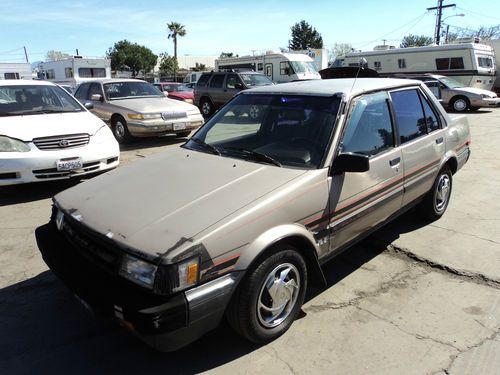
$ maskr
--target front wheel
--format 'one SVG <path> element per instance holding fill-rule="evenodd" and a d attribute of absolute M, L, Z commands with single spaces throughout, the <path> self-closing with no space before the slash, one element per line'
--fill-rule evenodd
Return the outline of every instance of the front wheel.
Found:
<path fill-rule="evenodd" d="M 304 259 L 297 249 L 287 245 L 280 248 L 251 269 L 234 295 L 228 308 L 227 315 L 230 325 L 240 334 L 249 340 L 256 343 L 264 343 L 274 340 L 287 331 L 299 313 L 303 302 L 307 285 L 307 268 Z"/>
<path fill-rule="evenodd" d="M 432 189 L 428 192 L 423 201 L 419 204 L 418 209 L 420 215 L 424 218 L 432 221 L 437 220 L 443 215 L 446 210 L 450 200 L 452 188 L 452 174 L 449 168 L 445 166 L 439 173 L 433 185 Z"/>
<path fill-rule="evenodd" d="M 132 139 L 132 137 L 129 132 L 128 129 L 126 122 L 122 117 L 117 117 L 112 120 L 112 130 L 115 137 L 117 141 L 121 144 L 130 142 Z"/>
<path fill-rule="evenodd" d="M 453 98 L 450 104 L 451 108 L 456 112 L 464 112 L 470 109 L 470 105 L 469 100 L 465 97 L 460 96 L 458 97 Z"/>

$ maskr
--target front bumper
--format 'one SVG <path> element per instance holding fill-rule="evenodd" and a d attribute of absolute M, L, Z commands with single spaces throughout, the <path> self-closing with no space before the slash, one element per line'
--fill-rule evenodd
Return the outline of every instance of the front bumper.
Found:
<path fill-rule="evenodd" d="M 152 347 L 162 351 L 172 351 L 188 344 L 214 328 L 220 323 L 233 292 L 242 276 L 241 272 L 232 273 L 187 291 L 170 296 L 162 296 L 156 295 L 116 275 L 100 269 L 78 253 L 51 222 L 38 228 L 35 233 L 38 246 L 44 260 L 52 271 L 87 305 L 94 311 L 118 322 L 133 332 Z"/>
<path fill-rule="evenodd" d="M 485 98 L 481 99 L 475 99 L 471 100 L 471 106 L 476 107 L 495 107 L 500 106 L 500 98 Z"/>
<path fill-rule="evenodd" d="M 92 173 L 100 172 L 117 167 L 119 163 L 119 148 L 117 142 L 93 143 L 92 138 L 89 144 L 81 147 L 53 150 L 40 150 L 30 143 L 31 152 L 6 152 L 0 153 L 0 186 L 52 180 L 65 179 L 75 176 L 80 176 Z M 84 168 L 66 171 L 57 171 L 56 164 L 59 159 L 80 158 Z"/>
<path fill-rule="evenodd" d="M 148 137 L 161 135 L 182 133 L 198 129 L 203 123 L 203 117 L 201 116 L 191 116 L 188 118 L 183 118 L 170 121 L 165 121 L 161 119 L 155 120 L 133 121 L 127 121 L 127 127 L 131 135 L 137 137 Z"/>

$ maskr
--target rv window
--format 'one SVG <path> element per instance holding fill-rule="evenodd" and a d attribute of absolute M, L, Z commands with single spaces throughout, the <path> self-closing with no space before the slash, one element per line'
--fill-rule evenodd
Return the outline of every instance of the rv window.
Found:
<path fill-rule="evenodd" d="M 450 69 L 464 69 L 463 57 L 457 57 L 455 58 L 451 58 L 450 61 Z"/>
<path fill-rule="evenodd" d="M 427 126 L 418 91 L 415 89 L 401 91 L 392 92 L 391 95 L 396 121 L 399 132 L 401 143 L 405 143 L 417 138 L 427 133 Z"/>
<path fill-rule="evenodd" d="M 437 70 L 461 69 L 464 69 L 464 65 L 463 58 L 461 57 L 456 57 L 452 58 L 440 58 L 436 59 L 436 66 Z"/>
<path fill-rule="evenodd" d="M 213 76 L 209 86 L 211 87 L 218 88 L 222 88 L 224 79 L 224 75 L 222 74 L 218 74 Z"/>
<path fill-rule="evenodd" d="M 283 61 L 281 62 L 280 63 L 280 75 L 288 75 L 292 73 L 291 68 L 290 70 L 290 65 L 288 61 Z"/>
<path fill-rule="evenodd" d="M 262 63 L 258 63 L 257 65 L 257 69 L 258 71 L 262 71 L 263 69 L 263 64 Z"/>
<path fill-rule="evenodd" d="M 65 77 L 68 78 L 72 78 L 73 76 L 73 69 L 71 67 L 67 67 L 66 69 L 65 67 Z"/>
<path fill-rule="evenodd" d="M 53 69 L 50 69 L 46 70 L 46 79 L 55 79 L 55 71 Z"/>
<path fill-rule="evenodd" d="M 4 79 L 20 79 L 19 74 L 20 73 L 14 72 L 12 73 L 4 73 Z"/>
<path fill-rule="evenodd" d="M 487 68 L 491 68 L 493 67 L 493 63 L 491 57 L 478 57 L 478 63 L 479 67 Z"/>
<path fill-rule="evenodd" d="M 381 62 L 379 61 L 375 61 L 374 64 L 374 69 L 376 70 L 380 70 L 381 68 Z"/>
<path fill-rule="evenodd" d="M 406 64 L 405 59 L 398 59 L 398 67 L 401 69 L 406 68 Z"/>
<path fill-rule="evenodd" d="M 106 77 L 106 75 L 105 68 L 79 68 L 78 73 L 81 78 L 85 78 L 102 77 L 100 78 Z"/>

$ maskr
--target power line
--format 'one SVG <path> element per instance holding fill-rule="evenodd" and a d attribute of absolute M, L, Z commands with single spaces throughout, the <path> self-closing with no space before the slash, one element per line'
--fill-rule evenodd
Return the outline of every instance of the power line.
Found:
<path fill-rule="evenodd" d="M 500 21 L 500 18 L 496 17 L 492 17 L 491 15 L 487 15 L 483 14 L 470 10 L 463 8 L 457 6 L 457 9 L 468 12 L 469 13 L 475 14 L 481 17 L 484 17 L 497 20 L 498 21 Z"/>

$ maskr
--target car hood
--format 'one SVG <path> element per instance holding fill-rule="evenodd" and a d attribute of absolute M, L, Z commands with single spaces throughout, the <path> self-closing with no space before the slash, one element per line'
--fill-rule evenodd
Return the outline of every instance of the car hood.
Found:
<path fill-rule="evenodd" d="M 0 117 L 0 135 L 4 135 L 24 141 L 28 142 L 35 138 L 59 135 L 64 135 L 84 133 L 92 135 L 105 124 L 95 116 L 85 110 L 81 112 L 69 113 L 41 114 L 16 116 Z"/>
<path fill-rule="evenodd" d="M 468 87 L 460 87 L 462 88 L 457 88 L 453 89 L 455 92 L 470 93 L 478 95 L 487 95 L 490 97 L 496 97 L 496 95 L 495 93 L 491 91 L 478 88 Z"/>
<path fill-rule="evenodd" d="M 153 113 L 176 110 L 186 112 L 199 112 L 197 108 L 193 105 L 166 97 L 148 97 L 145 98 L 117 99 L 110 102 L 110 103 L 121 108 L 141 113 Z"/>
<path fill-rule="evenodd" d="M 196 235 L 245 206 L 305 173 L 305 171 L 271 166 L 177 148 L 134 163 L 80 184 L 57 195 L 54 199 L 61 208 L 95 231 L 112 238 L 122 246 L 129 247 L 139 251 L 150 257 L 156 257 L 184 242 L 193 240 Z"/>

